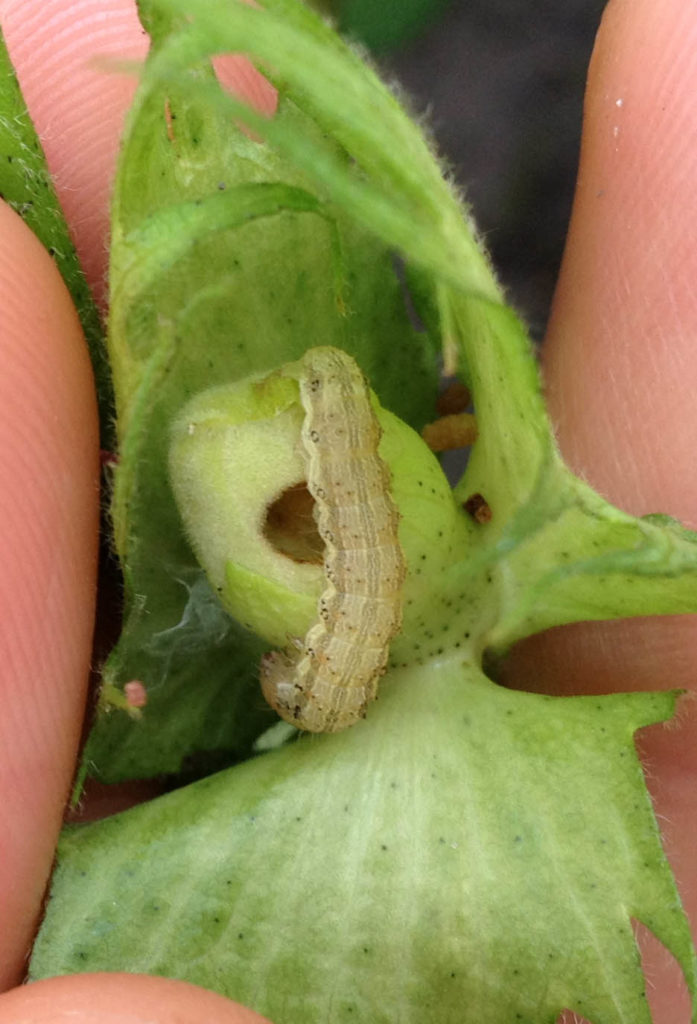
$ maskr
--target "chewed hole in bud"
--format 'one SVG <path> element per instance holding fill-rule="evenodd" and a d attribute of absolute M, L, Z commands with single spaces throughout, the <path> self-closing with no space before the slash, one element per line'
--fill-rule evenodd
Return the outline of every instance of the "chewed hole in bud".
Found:
<path fill-rule="evenodd" d="M 277 551 L 299 563 L 323 564 L 324 545 L 319 535 L 314 517 L 314 500 L 307 488 L 307 484 L 303 481 L 285 490 L 268 508 L 263 532 L 265 537 Z"/>

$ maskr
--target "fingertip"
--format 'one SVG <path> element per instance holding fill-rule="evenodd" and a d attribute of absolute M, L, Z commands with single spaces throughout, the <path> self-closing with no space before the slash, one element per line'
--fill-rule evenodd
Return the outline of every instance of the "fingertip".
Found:
<path fill-rule="evenodd" d="M 663 510 L 697 526 L 697 480 L 693 458 L 697 429 L 693 395 L 697 379 L 697 294 L 693 286 L 697 263 L 697 209 L 694 202 L 694 184 L 697 177 L 694 106 L 697 89 L 697 6 L 677 0 L 612 0 L 603 18 L 589 72 L 581 159 L 573 214 L 545 350 L 544 365 L 550 408 L 562 450 L 574 469 L 616 503 L 637 514 Z"/>
<path fill-rule="evenodd" d="M 0 904 L 4 910 L 0 935 L 0 988 L 16 982 L 34 928 L 48 874 L 73 769 L 81 727 L 90 659 L 95 597 L 99 499 L 98 427 L 92 373 L 82 332 L 66 288 L 47 252 L 11 209 L 0 202 L 0 297 L 3 313 L 0 331 L 0 563 L 3 572 L 0 593 L 0 685 L 2 693 L 0 732 Z"/>
<path fill-rule="evenodd" d="M 580 166 L 571 224 L 545 346 L 543 366 L 550 411 L 562 453 L 572 469 L 614 503 L 636 515 L 663 511 L 697 527 L 697 476 L 693 454 L 697 443 L 697 409 L 693 398 L 697 382 L 697 293 L 693 287 L 697 264 L 697 208 L 694 202 L 694 183 L 697 178 L 694 101 L 697 90 L 697 6 L 677 0 L 611 0 L 602 19 L 589 71 Z M 694 615 L 604 623 L 579 624 L 529 639 L 515 651 L 508 665 L 509 676 L 522 687 L 557 692 L 602 692 L 695 685 L 696 621 Z"/>
<path fill-rule="evenodd" d="M 142 975 L 101 973 L 66 976 L 39 981 L 0 996 L 0 1024 L 17 1024 L 17 1020 L 30 1021 L 34 1024 L 61 1024 L 69 1019 L 72 1024 L 162 1024 L 255 1024 L 270 1024 L 265 1018 L 208 990 L 180 981 Z"/>
<path fill-rule="evenodd" d="M 616 504 L 632 513 L 666 512 L 697 528 L 697 478 L 694 455 L 697 439 L 697 409 L 693 400 L 697 382 L 697 293 L 693 287 L 697 265 L 697 207 L 693 201 L 697 171 L 694 100 L 697 89 L 697 6 L 680 0 L 610 0 L 602 22 L 589 72 L 580 167 L 571 223 L 542 361 L 550 411 L 563 455 L 573 470 Z M 581 623 L 532 637 L 514 649 L 506 667 L 506 682 L 523 688 L 561 694 L 695 687 L 697 620 L 695 615 L 614 622 Z M 665 843 L 694 926 L 697 922 L 694 858 L 697 716 L 694 703 L 682 710 L 675 727 L 657 725 L 643 731 L 640 748 L 652 769 L 648 780 L 658 814 L 671 823 Z"/>

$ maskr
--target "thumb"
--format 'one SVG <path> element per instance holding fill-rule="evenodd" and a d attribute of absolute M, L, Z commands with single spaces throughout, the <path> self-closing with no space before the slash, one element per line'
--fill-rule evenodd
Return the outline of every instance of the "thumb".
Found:
<path fill-rule="evenodd" d="M 586 100 L 584 141 L 573 215 L 545 350 L 545 376 L 558 438 L 568 462 L 613 501 L 635 514 L 666 510 L 697 528 L 697 474 L 694 467 L 697 414 L 693 398 L 697 377 L 697 292 L 693 286 L 697 269 L 697 216 L 694 199 L 697 176 L 697 126 L 694 98 L 697 93 L 697 8 L 680 0 L 616 0 L 607 8 L 591 65 Z"/>
<path fill-rule="evenodd" d="M 697 210 L 693 201 L 697 179 L 697 136 L 694 98 L 697 93 L 697 6 L 678 0 L 612 0 L 604 15 L 589 73 L 579 176 L 570 230 L 544 352 L 544 371 L 551 413 L 562 450 L 571 467 L 616 504 L 636 514 L 666 512 L 697 528 L 697 408 L 693 400 L 697 382 L 697 294 L 693 286 L 697 269 Z M 506 680 L 524 688 L 560 693 L 682 687 L 697 689 L 697 616 L 585 624 L 555 630 L 522 644 L 509 660 Z M 697 868 L 693 857 L 697 833 L 697 703 L 684 703 L 677 727 L 646 729 L 640 743 L 651 764 L 650 786 L 659 818 L 671 822 L 664 840 L 689 915 L 697 925 Z M 667 967 L 667 957 L 653 948 L 650 997 L 656 1024 L 669 1024 L 690 1018 L 684 991 Z"/>
<path fill-rule="evenodd" d="M 18 980 L 37 919 L 74 766 L 83 715 L 93 626 L 98 520 L 98 453 L 96 408 L 90 364 L 77 317 L 63 282 L 46 251 L 11 209 L 0 202 L 0 302 L 3 313 L 0 331 L 0 588 L 0 809 L 0 907 L 0 990 Z"/>
<path fill-rule="evenodd" d="M 16 1024 L 20 1021 L 35 1024 L 63 1024 L 68 1020 L 74 1024 L 190 1024 L 270 1024 L 266 1019 L 214 993 L 184 982 L 141 975 L 101 973 L 56 977 L 18 988 L 0 997 L 0 1024 Z"/>

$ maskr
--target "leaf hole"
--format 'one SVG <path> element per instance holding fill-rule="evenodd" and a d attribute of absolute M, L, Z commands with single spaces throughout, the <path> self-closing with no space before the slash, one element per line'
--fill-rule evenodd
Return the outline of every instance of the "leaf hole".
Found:
<path fill-rule="evenodd" d="M 263 532 L 266 539 L 279 553 L 299 563 L 323 564 L 325 546 L 318 532 L 314 516 L 315 503 L 304 480 L 283 491 L 279 497 L 268 507 Z"/>

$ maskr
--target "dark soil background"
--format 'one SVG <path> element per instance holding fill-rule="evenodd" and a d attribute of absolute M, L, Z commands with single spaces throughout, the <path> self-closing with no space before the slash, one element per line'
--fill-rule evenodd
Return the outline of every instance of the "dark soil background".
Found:
<path fill-rule="evenodd" d="M 412 99 L 412 112 L 426 115 L 444 158 L 451 164 L 456 181 L 463 186 L 511 302 L 525 318 L 535 338 L 542 337 L 567 229 L 576 174 L 586 70 L 605 0 L 344 0 L 339 9 L 339 25 L 366 40 L 389 79 L 397 79 Z"/>

